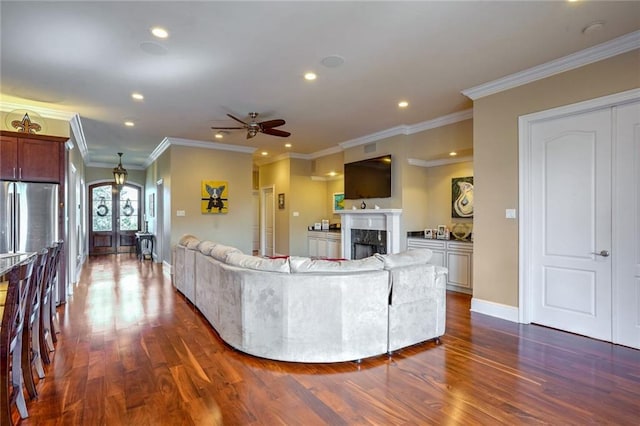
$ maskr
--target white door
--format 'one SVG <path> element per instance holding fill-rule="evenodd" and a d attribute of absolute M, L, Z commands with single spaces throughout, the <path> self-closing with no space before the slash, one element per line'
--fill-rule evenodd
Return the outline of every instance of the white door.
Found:
<path fill-rule="evenodd" d="M 612 266 L 611 213 L 611 108 L 537 122 L 531 126 L 531 168 L 532 248 L 532 322 L 610 341 L 612 337 L 612 291 L 611 270 Z"/>
<path fill-rule="evenodd" d="M 274 241 L 274 221 L 275 217 L 274 210 L 275 207 L 274 202 L 274 187 L 267 187 L 262 189 L 261 228 L 261 254 L 264 256 L 273 256 L 275 252 Z"/>
<path fill-rule="evenodd" d="M 258 191 L 254 191 L 252 198 L 252 207 L 254 214 L 253 228 L 252 237 L 252 251 L 254 255 L 259 253 L 260 247 L 260 197 Z"/>
<path fill-rule="evenodd" d="M 614 133 L 616 137 L 615 151 L 614 196 L 614 229 L 615 243 L 612 257 L 614 264 L 614 303 L 615 309 L 613 333 L 613 342 L 640 349 L 640 103 L 621 106 L 614 109 Z"/>

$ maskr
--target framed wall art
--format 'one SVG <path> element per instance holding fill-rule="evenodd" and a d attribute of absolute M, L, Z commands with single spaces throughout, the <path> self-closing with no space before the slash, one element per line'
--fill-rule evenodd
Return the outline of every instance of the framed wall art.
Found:
<path fill-rule="evenodd" d="M 333 196 L 333 212 L 344 210 L 344 201 L 345 203 L 344 193 L 334 193 Z"/>
<path fill-rule="evenodd" d="M 473 184 L 473 176 L 467 177 L 453 178 L 451 187 L 452 189 L 452 218 L 473 218 L 474 209 Z"/>
<path fill-rule="evenodd" d="M 278 209 L 283 210 L 281 209 L 285 209 L 285 194 L 283 193 L 279 193 L 278 196 Z"/>
<path fill-rule="evenodd" d="M 203 180 L 201 186 L 201 212 L 204 214 L 223 214 L 228 213 L 229 209 L 228 188 L 228 182 L 226 181 Z"/>

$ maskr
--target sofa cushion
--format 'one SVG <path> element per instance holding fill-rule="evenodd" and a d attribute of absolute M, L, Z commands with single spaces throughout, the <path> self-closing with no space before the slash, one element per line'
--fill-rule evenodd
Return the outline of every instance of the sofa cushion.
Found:
<path fill-rule="evenodd" d="M 419 249 L 411 249 L 400 253 L 383 255 L 379 254 L 375 254 L 375 256 L 384 262 L 384 268 L 387 269 L 398 267 L 422 264 L 428 263 L 431 258 L 433 253 L 430 249 L 423 248 Z"/>
<path fill-rule="evenodd" d="M 285 258 L 273 259 L 265 258 L 244 254 L 240 252 L 231 252 L 227 254 L 226 261 L 227 264 L 255 270 L 286 273 L 290 273 L 289 261 Z"/>
<path fill-rule="evenodd" d="M 189 243 L 193 243 L 194 241 L 199 243 L 200 241 L 198 238 L 190 234 L 184 234 L 179 241 L 179 244 L 183 246 L 188 247 Z"/>
<path fill-rule="evenodd" d="M 210 255 L 211 250 L 217 245 L 216 243 L 209 241 L 201 241 L 198 247 L 198 248 L 202 254 L 206 255 Z"/>
<path fill-rule="evenodd" d="M 341 273 L 346 272 L 369 271 L 380 270 L 385 266 L 382 260 L 373 256 L 356 260 L 348 260 L 340 261 L 317 259 L 311 259 L 307 257 L 301 257 L 291 256 L 289 259 L 291 273 L 307 273 L 326 272 Z"/>
<path fill-rule="evenodd" d="M 211 248 L 210 252 L 210 256 L 220 261 L 225 262 L 228 254 L 234 252 L 241 253 L 241 251 L 234 247 L 220 244 L 216 244 L 215 246 Z"/>

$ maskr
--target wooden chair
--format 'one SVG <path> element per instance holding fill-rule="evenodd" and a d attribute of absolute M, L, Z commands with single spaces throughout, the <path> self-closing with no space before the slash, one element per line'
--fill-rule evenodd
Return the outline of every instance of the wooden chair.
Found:
<path fill-rule="evenodd" d="M 25 386 L 31 399 L 37 398 L 37 393 L 33 373 L 34 367 L 40 380 L 44 378 L 45 374 L 40 353 L 40 319 L 42 291 L 43 282 L 46 278 L 46 268 L 49 257 L 49 251 L 43 248 L 38 254 L 35 262 L 34 273 L 32 273 L 24 324 L 22 342 L 22 369 Z"/>
<path fill-rule="evenodd" d="M 49 364 L 52 362 L 48 352 L 55 351 L 52 335 L 51 304 L 56 304 L 52 301 L 56 275 L 55 271 L 57 267 L 57 258 L 60 246 L 56 242 L 48 248 L 49 254 L 46 266 L 45 279 L 42 285 L 40 307 L 40 329 L 39 336 L 40 354 L 44 363 Z"/>
<path fill-rule="evenodd" d="M 57 248 L 55 262 L 54 260 L 53 278 L 53 282 L 51 290 L 50 309 L 51 338 L 54 344 L 57 342 L 57 336 L 60 332 L 59 325 L 57 319 L 57 308 L 55 300 L 56 296 L 55 292 L 58 291 L 59 286 L 64 284 L 64 280 L 60 280 L 60 264 L 64 247 L 64 240 L 60 240 L 55 243 Z"/>
<path fill-rule="evenodd" d="M 11 410 L 12 404 L 15 402 L 21 418 L 27 418 L 28 414 L 23 389 L 23 377 L 21 369 L 22 345 L 22 333 L 26 309 L 28 302 L 29 285 L 36 257 L 32 256 L 20 266 L 15 267 L 7 274 L 8 280 L 7 292 L 0 331 L 0 425 L 13 425 Z"/>

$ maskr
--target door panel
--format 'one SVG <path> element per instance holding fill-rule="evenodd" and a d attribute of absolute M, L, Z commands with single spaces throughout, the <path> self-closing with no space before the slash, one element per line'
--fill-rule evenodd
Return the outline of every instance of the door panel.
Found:
<path fill-rule="evenodd" d="M 616 156 L 614 203 L 615 209 L 614 234 L 616 238 L 614 257 L 616 286 L 614 290 L 615 309 L 614 342 L 640 349 L 640 102 L 617 107 L 615 112 Z"/>
<path fill-rule="evenodd" d="M 90 217 L 91 229 L 89 237 L 90 245 L 90 254 L 130 253 L 135 252 L 135 234 L 140 228 L 140 189 L 130 185 L 125 185 L 119 190 L 113 183 L 92 185 L 89 189 L 90 199 Z"/>
<path fill-rule="evenodd" d="M 543 121 L 532 125 L 532 205 L 537 211 L 532 222 L 533 230 L 533 322 L 605 340 L 611 340 L 612 333 L 611 308 L 611 258 L 594 254 L 611 250 L 611 113 L 608 109 Z"/>

